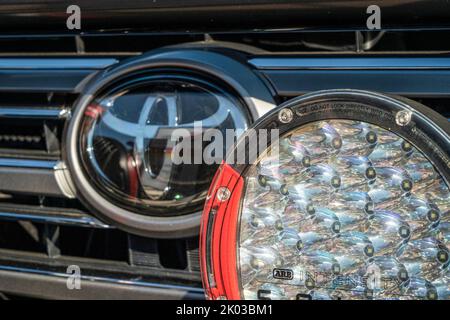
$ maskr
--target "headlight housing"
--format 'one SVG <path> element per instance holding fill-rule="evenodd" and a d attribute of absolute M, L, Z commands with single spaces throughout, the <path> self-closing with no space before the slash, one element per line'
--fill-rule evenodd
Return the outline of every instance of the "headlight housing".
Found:
<path fill-rule="evenodd" d="M 238 142 L 237 151 L 244 145 L 249 155 L 256 154 L 247 164 L 235 164 L 235 156 L 232 152 L 216 175 L 203 216 L 201 238 L 203 281 L 209 298 L 246 299 L 450 299 L 449 248 L 450 198 L 450 150 L 449 127 L 447 120 L 427 108 L 412 101 L 367 92 L 348 90 L 335 90 L 311 94 L 289 101 L 260 121 Z M 261 129 L 278 129 L 280 137 L 265 148 L 252 152 L 249 137 L 253 134 L 260 135 Z"/>

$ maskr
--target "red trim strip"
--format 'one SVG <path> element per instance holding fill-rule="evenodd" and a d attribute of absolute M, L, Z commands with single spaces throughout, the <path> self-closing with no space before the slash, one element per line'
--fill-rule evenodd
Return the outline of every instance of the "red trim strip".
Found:
<path fill-rule="evenodd" d="M 200 237 L 200 246 L 202 278 L 207 297 L 210 299 L 216 299 L 224 297 L 230 300 L 240 299 L 237 270 L 237 226 L 240 202 L 244 185 L 243 178 L 228 164 L 222 163 L 214 179 L 209 191 L 202 218 L 201 232 Z M 216 192 L 221 187 L 227 187 L 231 192 L 231 196 L 227 201 L 221 202 L 216 197 Z M 211 239 L 208 239 L 208 220 L 215 218 L 212 230 Z M 214 284 L 210 284 L 207 270 L 208 262 L 214 278 Z M 207 241 L 211 241 L 211 256 L 207 256 Z M 215 217 L 210 216 L 212 208 L 215 210 Z"/>
<path fill-rule="evenodd" d="M 136 166 L 134 164 L 134 160 L 132 156 L 128 154 L 127 159 L 127 169 L 128 173 L 129 191 L 130 196 L 137 198 L 138 190 L 138 175 Z"/>

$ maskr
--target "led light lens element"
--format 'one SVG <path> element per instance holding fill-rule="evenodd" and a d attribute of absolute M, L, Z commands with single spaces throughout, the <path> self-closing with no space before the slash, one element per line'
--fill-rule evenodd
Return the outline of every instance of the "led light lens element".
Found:
<path fill-rule="evenodd" d="M 263 296 L 281 299 L 450 299 L 450 274 L 449 270 L 448 225 L 450 213 L 450 191 L 442 178 L 427 158 L 408 141 L 393 133 L 375 125 L 359 121 L 335 119 L 310 123 L 286 133 L 280 140 L 280 166 L 266 166 L 269 162 L 264 155 L 245 173 L 244 199 L 240 215 L 239 239 L 237 245 L 241 298 L 256 299 Z M 275 277 L 276 269 L 292 275 L 291 279 Z M 275 197 L 278 201 L 266 201 Z"/>

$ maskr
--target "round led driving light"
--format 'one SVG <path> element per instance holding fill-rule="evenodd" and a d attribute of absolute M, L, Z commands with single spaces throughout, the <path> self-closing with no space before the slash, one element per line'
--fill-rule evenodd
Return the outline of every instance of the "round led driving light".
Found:
<path fill-rule="evenodd" d="M 369 92 L 349 90 L 334 90 L 309 94 L 287 102 L 263 118 L 243 136 L 216 174 L 203 214 L 200 246 L 203 281 L 208 298 L 248 299 L 450 299 L 449 236 L 450 210 L 450 133 L 448 121 L 427 107 L 408 100 Z M 231 192 L 223 202 L 215 196 L 224 187 Z M 244 150 L 248 153 L 247 162 L 236 162 L 236 154 Z M 281 110 L 291 110 L 293 117 L 289 122 L 279 115 Z M 262 141 L 268 143 L 255 151 L 253 146 L 261 146 Z"/>

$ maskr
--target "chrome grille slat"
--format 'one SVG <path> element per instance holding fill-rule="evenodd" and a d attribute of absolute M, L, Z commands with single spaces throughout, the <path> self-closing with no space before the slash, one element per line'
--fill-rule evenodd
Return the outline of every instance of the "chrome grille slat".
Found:
<path fill-rule="evenodd" d="M 47 223 L 59 225 L 66 225 L 83 227 L 94 228 L 102 228 L 100 229 L 112 228 L 113 227 L 102 222 L 90 215 L 83 213 L 75 213 L 61 212 L 54 213 L 49 210 L 40 210 L 37 208 L 29 208 L 27 212 L 15 212 L 12 210 L 6 210 L 0 207 L 0 220 L 15 221 L 26 221 L 42 223 Z"/>
<path fill-rule="evenodd" d="M 24 193 L 44 196 L 71 197 L 67 190 L 66 182 L 61 180 L 65 176 L 60 174 L 60 170 L 67 170 L 64 165 L 60 165 L 61 161 L 44 160 L 20 159 L 4 158 L 0 158 L 0 192 L 7 193 Z"/>
<path fill-rule="evenodd" d="M 450 58 L 446 57 L 355 57 L 340 57 L 336 56 L 308 57 L 290 58 L 292 57 L 284 57 L 273 55 L 274 56 L 256 57 L 249 60 L 250 64 L 259 69 L 282 70 L 286 69 L 299 70 L 309 69 L 322 70 L 413 70 L 417 70 L 422 69 L 433 70 L 450 69 Z"/>
<path fill-rule="evenodd" d="M 0 106 L 0 117 L 5 118 L 28 118 L 51 119 L 59 119 L 66 118 L 70 113 L 70 109 L 62 107 L 58 108 L 44 108 L 34 107 L 30 108 L 26 107 L 6 107 Z"/>
<path fill-rule="evenodd" d="M 47 69 L 45 70 L 61 69 L 65 70 L 72 69 L 90 69 L 97 70 L 106 68 L 118 62 L 118 60 L 113 58 L 91 58 L 55 58 L 51 59 L 45 58 L 0 58 L 0 69 L 9 69 L 7 70 L 15 69 L 19 70 L 30 69 Z"/>
<path fill-rule="evenodd" d="M 21 167 L 17 166 L 2 166 L 0 169 L 0 191 L 7 193 L 22 193 L 53 196 L 63 196 L 63 195 L 57 183 L 53 169 Z"/>
<path fill-rule="evenodd" d="M 24 159 L 4 158 L 0 158 L 0 168 L 13 168 L 36 169 L 46 169 L 51 170 L 55 168 L 57 164 L 57 161 L 47 160 L 38 160 Z"/>
<path fill-rule="evenodd" d="M 76 197 L 71 186 L 68 171 L 61 159 L 60 145 L 65 122 L 70 116 L 72 103 L 86 80 L 98 71 L 118 62 L 117 58 L 85 57 L 70 58 L 58 57 L 52 58 L 44 57 L 0 58 L 0 124 L 3 128 L 0 133 L 0 221 L 26 221 L 36 223 L 103 229 L 111 227 L 88 213 L 78 210 L 79 203 L 76 199 L 65 203 L 66 199 Z M 61 201 L 62 207 L 57 207 Z M 42 205 L 37 204 L 42 201 Z"/>

